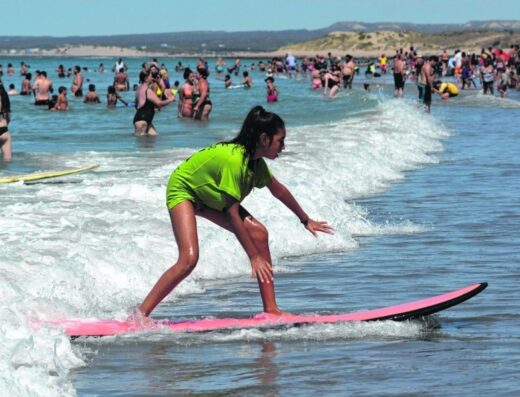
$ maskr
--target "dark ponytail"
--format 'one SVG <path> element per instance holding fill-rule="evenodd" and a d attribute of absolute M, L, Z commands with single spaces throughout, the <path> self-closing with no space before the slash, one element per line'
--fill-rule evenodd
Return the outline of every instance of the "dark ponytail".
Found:
<path fill-rule="evenodd" d="M 270 142 L 272 142 L 273 136 L 277 134 L 280 129 L 285 129 L 285 125 L 282 119 L 276 114 L 271 112 L 267 112 L 262 106 L 255 106 L 250 110 L 245 119 L 238 135 L 234 138 L 226 143 L 241 144 L 245 149 L 246 154 L 245 158 L 252 159 L 258 144 L 260 135 L 265 132 L 269 138 Z"/>
<path fill-rule="evenodd" d="M 10 105 L 10 99 L 8 95 L 2 82 L 0 80 L 0 101 L 1 99 L 0 113 L 4 113 L 4 117 L 8 120 L 9 113 L 11 112 Z M 5 116 L 6 114 L 7 116 L 6 118 Z"/>

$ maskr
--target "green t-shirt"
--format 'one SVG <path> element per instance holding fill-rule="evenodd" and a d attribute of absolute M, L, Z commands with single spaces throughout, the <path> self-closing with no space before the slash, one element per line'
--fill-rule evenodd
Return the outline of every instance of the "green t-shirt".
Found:
<path fill-rule="evenodd" d="M 196 153 L 183 162 L 172 174 L 167 188 L 168 206 L 175 201 L 176 192 L 189 192 L 195 200 L 201 202 L 208 207 L 222 211 L 226 205 L 226 194 L 240 202 L 250 193 L 253 187 L 262 188 L 271 180 L 272 176 L 263 158 L 257 159 L 248 166 L 248 160 L 244 161 L 245 152 L 243 146 L 238 144 L 228 144 L 218 143 Z"/>

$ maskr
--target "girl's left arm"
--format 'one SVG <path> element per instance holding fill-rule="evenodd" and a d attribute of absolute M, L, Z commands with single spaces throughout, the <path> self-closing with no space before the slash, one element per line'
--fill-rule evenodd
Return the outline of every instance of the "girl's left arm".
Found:
<path fill-rule="evenodd" d="M 333 234 L 333 228 L 325 221 L 318 221 L 311 219 L 301 207 L 290 191 L 274 177 L 273 177 L 267 185 L 268 188 L 273 195 L 284 204 L 296 215 L 307 230 L 317 237 L 317 232 L 321 232 L 329 234 Z"/>

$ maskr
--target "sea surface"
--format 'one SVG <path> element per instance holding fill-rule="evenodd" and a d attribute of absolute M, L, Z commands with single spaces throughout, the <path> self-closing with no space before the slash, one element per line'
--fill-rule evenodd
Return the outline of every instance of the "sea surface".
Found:
<path fill-rule="evenodd" d="M 520 394 L 520 271 L 520 94 L 513 91 L 505 98 L 484 95 L 473 89 L 445 102 L 435 96 L 431 115 L 416 106 L 416 87 L 408 82 L 404 99 L 393 99 L 391 76 L 370 80 L 357 76 L 353 89 L 330 99 L 311 89 L 308 80 L 274 77 L 281 92 L 279 103 L 267 104 L 263 73 L 253 71 L 254 88 L 225 90 L 210 64 L 211 98 L 215 107 L 207 124 L 177 118 L 176 103 L 160 111 L 154 121 L 160 136 L 136 138 L 133 134 L 133 108 L 105 109 L 106 88 L 112 81 L 112 58 L 4 58 L 4 83 L 20 85 L 20 76 L 5 77 L 6 63 L 28 62 L 33 71 L 46 69 L 55 86 L 70 86 L 71 79 L 58 79 L 54 70 L 58 64 L 88 66 L 85 77 L 95 84 L 104 104 L 88 105 L 69 97 L 71 111 L 62 113 L 36 108 L 29 97 L 12 97 L 13 162 L 0 164 L 0 176 L 100 164 L 95 171 L 33 183 L 0 184 L 0 396 L 358 396 L 516 396 Z M 235 136 L 248 110 L 259 103 L 280 114 L 287 124 L 286 152 L 268 165 L 279 180 L 285 183 L 312 217 L 332 223 L 336 233 L 313 238 L 284 206 L 271 197 L 266 189 L 255 190 L 243 205 L 269 228 L 278 301 L 282 309 L 297 313 L 336 313 L 375 308 L 431 296 L 487 280 L 489 287 L 483 293 L 458 306 L 421 321 L 318 325 L 266 330 L 237 330 L 200 334 L 144 333 L 128 336 L 70 340 L 61 330 L 45 327 L 36 330 L 28 324 L 37 320 L 84 317 L 124 320 L 178 255 L 165 205 L 165 186 L 170 173 L 182 160 L 201 147 Z M 173 320 L 256 315 L 262 308 L 256 282 L 250 278 L 250 263 L 234 237 L 203 220 L 199 224 L 201 255 L 198 267 L 153 313 L 156 318 Z M 136 82 L 142 59 L 127 59 L 132 84 Z M 183 78 L 172 70 L 179 59 L 166 59 L 172 82 Z M 101 61 L 108 69 L 103 75 L 94 71 Z M 195 66 L 196 59 L 181 59 L 185 65 Z M 363 82 L 371 83 L 371 93 L 364 91 Z"/>

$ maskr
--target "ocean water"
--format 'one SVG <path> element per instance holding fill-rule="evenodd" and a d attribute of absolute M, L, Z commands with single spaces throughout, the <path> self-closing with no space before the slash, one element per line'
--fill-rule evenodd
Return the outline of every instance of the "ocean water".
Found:
<path fill-rule="evenodd" d="M 239 330 L 201 334 L 144 333 L 135 335 L 70 341 L 61 331 L 51 328 L 31 329 L 29 321 L 73 317 L 123 318 L 140 302 L 163 271 L 175 261 L 177 253 L 164 201 L 166 179 L 178 163 L 200 147 L 234 136 L 250 107 L 265 103 L 264 75 L 253 71 L 253 89 L 223 90 L 223 83 L 210 75 L 211 95 L 215 107 L 208 124 L 177 119 L 175 104 L 162 110 L 154 121 L 160 135 L 156 138 L 135 138 L 132 133 L 133 109 L 88 105 L 70 98 L 71 112 L 57 113 L 35 108 L 28 97 L 12 97 L 13 118 L 12 125 L 14 161 L 0 164 L 0 176 L 97 164 L 96 171 L 37 183 L 0 185 L 0 299 L 0 396 L 250 396 L 325 395 L 408 396 L 483 395 L 513 396 L 520 394 L 520 323 L 518 291 L 520 254 L 520 165 L 519 94 L 511 91 L 508 98 L 484 96 L 478 91 L 463 92 L 460 97 L 445 102 L 435 97 L 430 115 L 415 106 L 416 87 L 408 84 L 404 100 L 393 99 L 390 76 L 374 82 L 370 95 L 363 90 L 364 77 L 358 77 L 354 89 L 329 100 L 311 89 L 308 81 L 276 78 L 281 100 L 265 107 L 280 114 L 287 123 L 286 151 L 269 165 L 276 177 L 287 185 L 311 216 L 331 222 L 337 234 L 314 239 L 284 206 L 272 199 L 265 189 L 256 190 L 243 204 L 268 227 L 275 268 L 278 303 L 285 310 L 300 313 L 328 313 L 367 309 L 427 297 L 485 280 L 489 289 L 466 303 L 422 321 L 324 325 L 266 330 Z M 253 315 L 262 310 L 256 284 L 250 277 L 248 260 L 233 236 L 202 220 L 199 224 L 201 256 L 197 269 L 153 312 L 156 318 L 181 319 Z M 57 64 L 88 66 L 92 71 L 101 61 L 110 68 L 112 59 L 76 59 L 30 58 L 31 70 L 47 70 L 56 85 L 70 86 L 70 79 L 59 80 L 53 71 Z M 103 98 L 113 74 L 90 72 L 86 74 Z M 128 60 L 133 84 L 142 60 Z M 21 59 L 1 59 L 1 64 L 18 64 Z M 19 77 L 4 77 L 4 83 L 15 82 L 19 88 Z M 171 80 L 183 80 L 173 70 Z M 172 71 L 174 61 L 164 60 Z M 195 66 L 193 58 L 182 62 Z"/>

